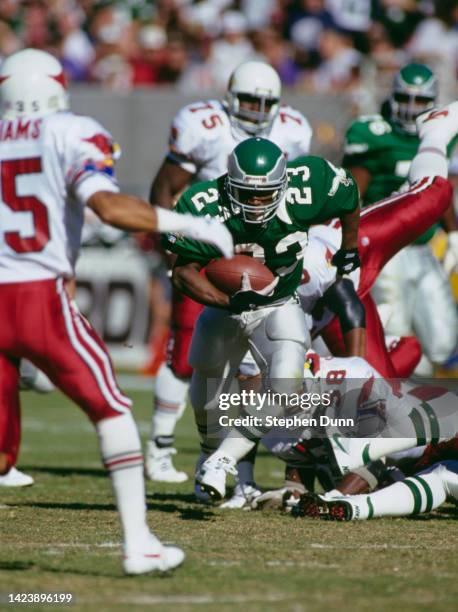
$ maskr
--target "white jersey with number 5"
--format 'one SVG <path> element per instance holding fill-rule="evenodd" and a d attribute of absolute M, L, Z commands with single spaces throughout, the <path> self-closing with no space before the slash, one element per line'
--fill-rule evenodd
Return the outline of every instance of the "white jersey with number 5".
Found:
<path fill-rule="evenodd" d="M 114 175 L 114 164 L 115 152 L 111 136 L 99 123 L 89 117 L 77 116 L 70 112 L 59 112 L 40 119 L 30 119 L 24 118 L 0 122 L 0 283 L 22 282 L 52 278 L 73 276 L 80 245 L 84 206 L 91 195 L 98 191 L 119 191 Z"/>
<path fill-rule="evenodd" d="M 195 176 L 198 181 L 211 180 L 227 172 L 227 158 L 237 144 L 249 136 L 233 129 L 228 116 L 221 101 L 210 100 L 191 104 L 181 109 L 174 118 L 171 125 L 168 159 Z M 282 104 L 270 131 L 262 136 L 274 142 L 285 154 L 290 161 L 309 152 L 312 135 L 312 129 L 306 118 L 299 111 Z"/>

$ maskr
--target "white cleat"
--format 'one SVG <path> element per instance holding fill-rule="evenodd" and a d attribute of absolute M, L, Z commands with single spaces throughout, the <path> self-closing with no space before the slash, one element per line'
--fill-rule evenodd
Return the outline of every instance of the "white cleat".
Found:
<path fill-rule="evenodd" d="M 218 507 L 222 509 L 251 509 L 251 506 L 255 499 L 261 496 L 261 492 L 255 482 L 247 482 L 249 483 L 237 484 L 234 490 L 232 497 Z"/>
<path fill-rule="evenodd" d="M 177 547 L 164 545 L 157 539 L 153 537 L 150 547 L 144 551 L 125 553 L 123 560 L 123 568 L 125 573 L 129 575 L 136 575 L 154 572 L 165 572 L 179 566 L 185 560 L 185 555 L 184 551 Z"/>
<path fill-rule="evenodd" d="M 177 453 L 176 449 L 171 447 L 160 448 L 152 441 L 147 442 L 146 465 L 146 475 L 153 481 L 171 483 L 181 483 L 188 480 L 188 476 L 185 472 L 176 470 L 171 457 Z"/>
<path fill-rule="evenodd" d="M 0 486 L 9 487 L 23 487 L 30 486 L 34 484 L 34 480 L 31 476 L 24 473 L 20 471 L 13 466 L 6 474 L 0 476 Z"/>
<path fill-rule="evenodd" d="M 236 461 L 234 458 L 219 451 L 216 451 L 204 462 L 196 474 L 196 489 L 200 486 L 201 492 L 208 494 L 213 502 L 219 501 L 225 497 L 226 491 L 226 477 L 228 473 L 237 476 Z"/>
<path fill-rule="evenodd" d="M 197 501 L 204 504 L 211 504 L 212 500 L 211 496 L 206 492 L 202 490 L 200 485 L 197 480 L 197 476 L 203 464 L 208 458 L 209 455 L 201 451 L 197 460 L 195 470 L 195 477 L 194 490 L 195 496 Z"/>
<path fill-rule="evenodd" d="M 440 139 L 446 144 L 458 133 L 458 100 L 449 104 L 431 109 L 418 116 L 416 120 L 417 129 L 420 140 L 428 136 Z"/>

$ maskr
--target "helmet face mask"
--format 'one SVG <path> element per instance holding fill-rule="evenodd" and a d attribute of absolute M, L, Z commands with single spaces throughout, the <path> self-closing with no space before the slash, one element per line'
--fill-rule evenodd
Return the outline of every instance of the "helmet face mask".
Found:
<path fill-rule="evenodd" d="M 401 130 L 412 135 L 416 135 L 416 118 L 424 112 L 434 107 L 438 93 L 437 79 L 431 70 L 426 66 L 422 64 L 408 64 L 396 75 L 392 93 L 390 100 L 391 116 L 394 123 L 398 125 Z"/>
<path fill-rule="evenodd" d="M 287 183 L 286 160 L 281 150 L 272 142 L 259 138 L 250 138 L 239 144 L 230 155 L 228 163 L 228 173 L 226 181 L 226 190 L 233 214 L 240 215 L 245 223 L 250 224 L 264 225 L 276 215 L 277 210 L 285 195 Z"/>
<path fill-rule="evenodd" d="M 281 92 L 280 78 L 272 67 L 262 62 L 249 61 L 242 64 L 235 70 L 230 79 L 228 89 L 224 103 L 233 127 L 245 134 L 258 135 L 265 133 L 269 130 L 278 112 Z"/>
<path fill-rule="evenodd" d="M 25 49 L 8 56 L 0 67 L 0 108 L 1 118 L 10 120 L 20 117 L 40 117 L 63 110 L 68 110 L 69 106 L 63 69 L 59 61 L 50 54 L 36 49 Z"/>

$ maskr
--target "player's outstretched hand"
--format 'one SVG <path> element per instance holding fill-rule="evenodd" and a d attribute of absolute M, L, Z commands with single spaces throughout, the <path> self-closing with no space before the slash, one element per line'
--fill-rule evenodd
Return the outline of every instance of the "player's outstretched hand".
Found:
<path fill-rule="evenodd" d="M 333 266 L 337 267 L 337 274 L 341 276 L 348 274 L 359 268 L 361 264 L 359 256 L 358 249 L 354 248 L 355 249 L 341 249 L 336 252 L 333 257 L 331 262 Z"/>
<path fill-rule="evenodd" d="M 233 239 L 229 231 L 222 223 L 215 219 L 208 219 L 204 217 L 197 217 L 190 215 L 186 215 L 187 219 L 187 224 L 186 229 L 181 232 L 193 239 L 214 245 L 221 251 L 224 257 L 231 258 L 234 253 Z"/>
<path fill-rule="evenodd" d="M 257 290 L 252 289 L 248 273 L 244 272 L 242 275 L 241 285 L 241 289 L 230 298 L 230 309 L 236 312 L 241 312 L 252 309 L 256 307 L 268 304 L 270 296 L 272 296 L 279 281 L 279 276 L 275 277 L 274 280 L 265 287 L 263 289 Z"/>
<path fill-rule="evenodd" d="M 448 243 L 446 252 L 443 261 L 443 266 L 445 271 L 448 277 L 452 272 L 458 272 L 458 231 L 453 231 L 448 234 Z"/>

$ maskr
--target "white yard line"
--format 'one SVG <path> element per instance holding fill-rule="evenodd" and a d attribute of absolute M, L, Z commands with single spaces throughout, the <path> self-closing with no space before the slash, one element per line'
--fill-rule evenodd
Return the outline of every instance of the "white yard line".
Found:
<path fill-rule="evenodd" d="M 117 603 L 137 605 L 172 604 L 189 604 L 193 605 L 210 604 L 233 604 L 256 603 L 269 603 L 283 601 L 287 601 L 289 595 L 286 593 L 279 593 L 252 595 L 233 594 L 221 595 L 181 595 L 159 596 L 142 595 L 123 597 L 117 598 Z M 98 600 L 78 598 L 77 604 L 86 603 L 97 603 Z"/>
<path fill-rule="evenodd" d="M 310 548 L 321 549 L 349 549 L 353 550 L 362 549 L 419 549 L 428 548 L 425 546 L 417 545 L 379 544 L 330 544 L 314 543 L 310 543 Z"/>

